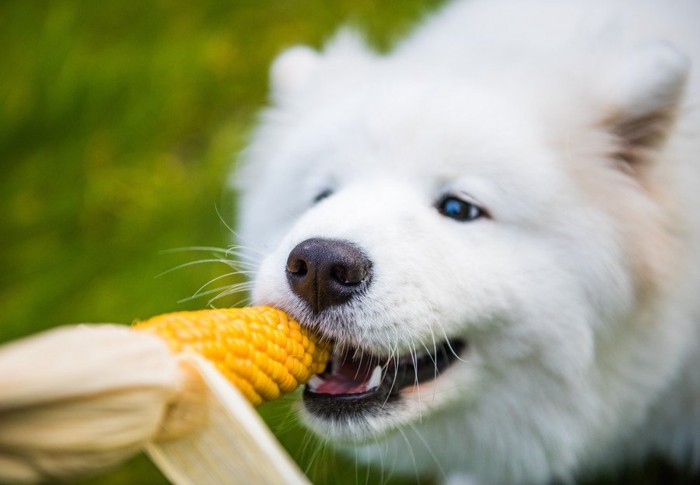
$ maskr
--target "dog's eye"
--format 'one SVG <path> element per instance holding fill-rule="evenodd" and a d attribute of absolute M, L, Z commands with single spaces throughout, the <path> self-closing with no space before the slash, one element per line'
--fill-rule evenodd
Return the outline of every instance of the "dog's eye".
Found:
<path fill-rule="evenodd" d="M 333 194 L 333 191 L 330 189 L 325 189 L 319 193 L 313 198 L 313 202 L 314 204 L 319 202 L 322 200 L 327 198 Z"/>
<path fill-rule="evenodd" d="M 437 205 L 437 209 L 441 214 L 458 221 L 462 221 L 466 222 L 478 219 L 484 216 L 485 212 L 479 207 L 472 203 L 465 201 L 454 196 L 446 196 L 441 199 Z"/>

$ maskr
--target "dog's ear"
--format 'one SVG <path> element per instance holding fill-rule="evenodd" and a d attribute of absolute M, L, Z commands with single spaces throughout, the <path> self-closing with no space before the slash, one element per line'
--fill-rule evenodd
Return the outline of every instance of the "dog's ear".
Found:
<path fill-rule="evenodd" d="M 604 128 L 615 137 L 616 150 L 613 156 L 634 170 L 647 163 L 655 151 L 662 147 L 674 123 L 679 110 L 690 68 L 689 58 L 667 43 L 656 43 L 637 50 L 634 55 L 607 79 L 606 87 L 607 111 L 603 120 Z"/>
<path fill-rule="evenodd" d="M 315 81 L 322 78 L 326 80 L 330 78 L 346 79 L 361 70 L 375 55 L 363 38 L 356 30 L 349 28 L 341 28 L 326 44 L 320 52 L 306 46 L 295 46 L 284 51 L 273 62 L 270 71 L 270 81 L 273 101 L 280 104 L 286 99 L 302 91 L 312 88 Z"/>
<path fill-rule="evenodd" d="M 293 93 L 303 88 L 317 70 L 321 60 L 320 54 L 311 48 L 306 46 L 296 46 L 288 49 L 281 53 L 273 62 L 270 69 L 270 80 L 273 99 L 278 102 Z"/>

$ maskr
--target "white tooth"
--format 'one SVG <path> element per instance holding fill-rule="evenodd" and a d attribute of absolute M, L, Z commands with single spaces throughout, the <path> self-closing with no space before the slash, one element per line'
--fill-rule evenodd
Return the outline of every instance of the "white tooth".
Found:
<path fill-rule="evenodd" d="M 367 385 L 367 389 L 372 389 L 377 388 L 381 384 L 382 376 L 382 369 L 379 365 L 374 368 L 371 377 Z"/>
<path fill-rule="evenodd" d="M 316 390 L 319 386 L 325 382 L 323 379 L 316 375 L 315 375 L 311 377 L 307 383 L 307 385 L 311 391 Z"/>

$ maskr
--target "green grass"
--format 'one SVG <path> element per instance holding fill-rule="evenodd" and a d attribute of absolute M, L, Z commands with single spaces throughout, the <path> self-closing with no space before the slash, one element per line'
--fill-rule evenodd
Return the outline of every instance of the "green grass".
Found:
<path fill-rule="evenodd" d="M 0 3 L 0 210 L 0 343 L 52 327 L 73 322 L 128 322 L 164 311 L 200 308 L 208 304 L 205 298 L 182 302 L 209 280 L 230 271 L 224 264 L 201 264 L 157 276 L 181 264 L 210 256 L 205 253 L 163 251 L 190 246 L 227 246 L 232 240 L 225 223 L 232 223 L 235 203 L 224 183 L 237 151 L 243 146 L 257 110 L 265 104 L 269 61 L 285 46 L 301 43 L 320 46 L 345 19 L 362 28 L 376 46 L 385 47 L 438 0 L 349 0 L 330 2 L 319 0 L 205 0 L 198 2 L 179 0 L 69 0 L 58 2 L 31 0 L 7 0 Z M 287 447 L 305 468 L 317 449 L 291 419 L 287 402 L 261 410 Z M 85 483 L 127 484 L 166 483 L 145 457 L 138 457 L 111 473 Z M 355 466 L 326 450 L 309 472 L 317 483 L 355 483 Z M 241 301 L 243 294 L 216 302 L 221 307 Z M 357 469 L 360 483 L 365 481 L 365 469 Z M 232 276 L 221 284 L 239 281 Z"/>
<path fill-rule="evenodd" d="M 128 322 L 164 311 L 201 308 L 208 302 L 203 298 L 182 302 L 206 282 L 229 271 L 223 264 L 202 264 L 159 275 L 176 266 L 210 256 L 205 253 L 163 251 L 190 246 L 226 246 L 232 240 L 225 223 L 232 223 L 235 203 L 223 184 L 258 110 L 266 102 L 267 66 L 284 46 L 302 43 L 319 46 L 345 19 L 365 30 L 373 43 L 384 49 L 423 13 L 441 0 L 248 0 L 187 0 L 67 0 L 60 2 L 32 0 L 5 0 L 0 4 L 0 234 L 0 343 L 55 326 L 75 322 Z M 260 409 L 281 440 L 317 483 L 376 483 L 388 477 L 320 447 L 298 427 L 287 400 Z M 113 485 L 166 483 L 161 474 L 141 455 L 107 475 L 80 483 Z M 689 483 L 683 475 L 672 481 L 673 469 L 653 463 L 604 483 Z M 219 307 L 236 303 L 245 296 L 239 295 L 218 302 Z M 239 281 L 235 276 L 221 284 Z"/>

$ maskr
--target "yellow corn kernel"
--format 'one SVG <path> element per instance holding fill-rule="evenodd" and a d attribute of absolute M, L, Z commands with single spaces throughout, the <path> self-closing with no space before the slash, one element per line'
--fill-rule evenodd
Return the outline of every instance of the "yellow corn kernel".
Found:
<path fill-rule="evenodd" d="M 255 406 L 274 399 L 293 390 L 324 369 L 329 359 L 330 345 L 290 318 L 282 311 L 269 307 L 249 307 L 236 309 L 219 309 L 163 314 L 135 324 L 134 329 L 153 333 L 163 338 L 174 352 L 195 352 L 209 359 L 228 380 Z"/>

